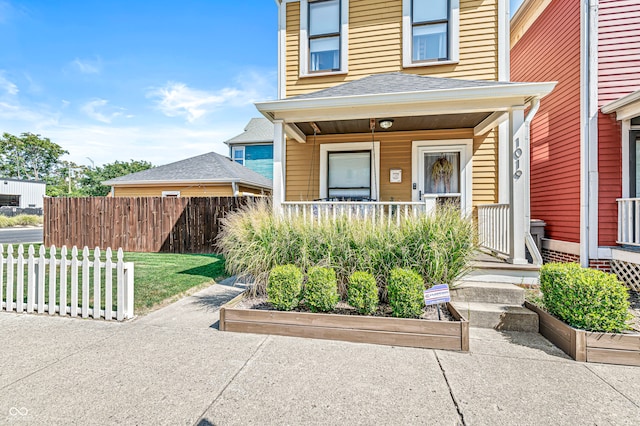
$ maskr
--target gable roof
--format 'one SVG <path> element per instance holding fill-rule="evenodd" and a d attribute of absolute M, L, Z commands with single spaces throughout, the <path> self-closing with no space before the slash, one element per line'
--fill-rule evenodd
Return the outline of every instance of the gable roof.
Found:
<path fill-rule="evenodd" d="M 265 118 L 252 118 L 245 128 L 243 133 L 232 138 L 225 142 L 226 145 L 260 143 L 273 143 L 274 131 L 273 123 Z"/>
<path fill-rule="evenodd" d="M 218 183 L 233 182 L 271 189 L 272 181 L 220 154 L 211 152 L 161 166 L 119 177 L 103 182 L 104 185 L 114 186 L 121 185 L 145 184 L 180 183 Z"/>
<path fill-rule="evenodd" d="M 514 83 L 479 80 L 465 80 L 449 78 L 440 78 L 395 72 L 373 75 L 318 91 L 289 98 L 287 100 L 306 99 L 329 98 L 338 97 L 419 92 L 437 90 L 503 86 L 511 85 Z"/>

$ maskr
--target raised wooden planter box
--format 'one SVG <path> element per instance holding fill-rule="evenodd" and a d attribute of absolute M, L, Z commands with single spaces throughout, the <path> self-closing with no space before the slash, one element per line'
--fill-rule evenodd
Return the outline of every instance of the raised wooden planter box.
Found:
<path fill-rule="evenodd" d="M 457 321 L 441 321 L 380 317 L 374 317 L 294 312 L 271 311 L 233 308 L 245 295 L 241 295 L 220 308 L 220 317 L 219 330 L 227 331 L 312 338 L 387 345 L 462 351 L 469 351 L 469 322 L 447 303 L 448 310 Z"/>
<path fill-rule="evenodd" d="M 532 304 L 525 302 L 525 306 L 539 315 L 539 321 L 540 333 L 546 338 L 561 349 L 576 361 L 625 365 L 640 366 L 640 333 L 627 334 L 592 332 L 577 329 L 568 325 Z"/>

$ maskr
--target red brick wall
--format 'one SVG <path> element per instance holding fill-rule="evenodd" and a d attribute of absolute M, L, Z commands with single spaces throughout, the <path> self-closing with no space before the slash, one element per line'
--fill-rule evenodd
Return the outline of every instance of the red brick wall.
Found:
<path fill-rule="evenodd" d="M 580 263 L 580 258 L 578 255 L 566 253 L 558 251 L 551 250 L 543 248 L 541 252 L 544 264 L 553 262 L 566 263 Z M 591 259 L 589 262 L 589 267 L 595 269 L 601 270 L 607 272 L 612 272 L 611 265 L 609 260 Z"/>

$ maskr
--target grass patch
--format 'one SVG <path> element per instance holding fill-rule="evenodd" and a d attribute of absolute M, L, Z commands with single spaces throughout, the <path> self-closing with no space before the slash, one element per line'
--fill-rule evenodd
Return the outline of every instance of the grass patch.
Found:
<path fill-rule="evenodd" d="M 43 221 L 43 216 L 33 215 L 21 214 L 13 217 L 9 217 L 0 215 L 0 228 L 3 228 L 19 226 L 31 226 L 42 225 Z"/>
<path fill-rule="evenodd" d="M 150 311 L 156 306 L 161 305 L 182 295 L 226 277 L 223 256 L 213 254 L 181 254 L 159 253 L 144 253 L 124 252 L 124 261 L 134 263 L 134 311 L 137 315 Z M 93 269 L 91 271 L 89 295 L 92 303 L 93 293 Z M 79 299 L 82 300 L 82 273 L 80 269 L 79 274 Z M 103 293 L 101 297 L 101 304 L 104 309 L 104 271 L 102 277 Z M 114 306 L 116 300 L 115 275 L 114 269 L 113 294 Z M 25 303 L 27 294 L 26 285 L 27 278 L 26 267 L 24 277 L 25 282 L 24 287 Z M 48 296 L 48 282 L 45 286 L 45 301 Z M 41 246 L 35 243 L 36 257 Z M 68 283 L 67 300 L 70 300 L 70 285 Z M 14 257 L 17 257 L 17 249 L 18 245 L 14 245 Z M 3 278 L 3 286 L 6 286 L 6 269 Z M 27 256 L 27 246 L 25 246 L 25 259 Z M 6 258 L 6 246 L 3 254 Z M 14 298 L 16 293 L 14 280 Z M 114 252 L 113 261 L 117 260 Z M 101 254 L 104 261 L 104 250 Z M 6 295 L 5 287 L 2 295 Z M 56 294 L 60 292 L 59 285 Z M 93 252 L 89 258 L 93 259 Z M 58 249 L 58 258 L 60 253 Z"/>

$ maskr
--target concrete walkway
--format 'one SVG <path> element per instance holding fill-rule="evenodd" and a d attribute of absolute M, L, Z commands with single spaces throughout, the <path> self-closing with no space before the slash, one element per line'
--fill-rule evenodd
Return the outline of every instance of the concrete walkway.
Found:
<path fill-rule="evenodd" d="M 513 425 L 638 424 L 640 420 L 640 368 L 575 363 L 537 334 L 471 329 L 471 354 L 270 336 L 227 333 L 217 331 L 218 306 L 241 291 L 240 287 L 215 285 L 154 313 L 125 324 L 0 312 L 0 424 L 195 424 L 199 425 L 268 424 L 456 424 Z"/>

